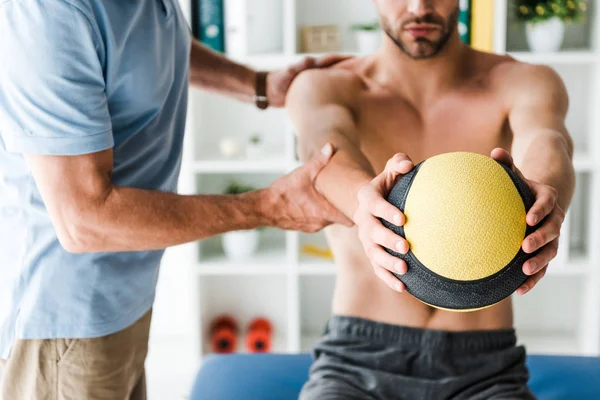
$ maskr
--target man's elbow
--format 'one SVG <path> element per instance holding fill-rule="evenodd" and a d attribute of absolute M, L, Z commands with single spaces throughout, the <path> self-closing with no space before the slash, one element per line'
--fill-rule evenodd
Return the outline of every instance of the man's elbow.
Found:
<path fill-rule="evenodd" d="M 69 253 L 74 254 L 82 254 L 89 253 L 92 251 L 87 250 L 84 246 L 76 242 L 75 239 L 62 237 L 59 235 L 58 239 L 63 249 Z"/>
<path fill-rule="evenodd" d="M 102 251 L 102 237 L 96 229 L 97 224 L 93 222 L 96 219 L 88 212 L 76 211 L 72 210 L 71 212 L 65 214 L 61 221 L 57 224 L 56 229 L 58 239 L 62 247 L 68 252 L 74 254 L 82 254 Z"/>
<path fill-rule="evenodd" d="M 571 160 L 574 155 L 574 142 L 571 136 L 566 129 L 564 131 L 556 130 L 552 130 L 550 135 L 548 137 L 551 146 L 557 149 L 565 152 Z"/>
<path fill-rule="evenodd" d="M 80 254 L 97 252 L 100 244 L 95 240 L 93 236 L 88 233 L 86 227 L 80 226 L 76 223 L 66 223 L 62 230 L 62 233 L 57 232 L 58 239 L 62 247 L 68 252 L 74 254 Z"/>

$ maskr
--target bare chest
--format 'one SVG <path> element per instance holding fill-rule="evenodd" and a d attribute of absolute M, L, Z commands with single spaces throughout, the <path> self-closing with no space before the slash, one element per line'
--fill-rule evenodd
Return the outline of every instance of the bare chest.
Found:
<path fill-rule="evenodd" d="M 455 151 L 468 151 L 489 154 L 494 147 L 509 148 L 510 142 L 506 112 L 499 101 L 490 93 L 461 93 L 445 95 L 418 110 L 402 99 L 385 96 L 366 98 L 360 104 L 356 111 L 363 153 L 368 157 L 377 172 L 382 171 L 387 160 L 397 152 L 405 153 L 416 163 L 437 154 Z"/>

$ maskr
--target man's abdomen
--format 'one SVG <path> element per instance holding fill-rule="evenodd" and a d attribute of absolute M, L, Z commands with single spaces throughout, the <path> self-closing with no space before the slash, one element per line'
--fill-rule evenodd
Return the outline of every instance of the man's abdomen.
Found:
<path fill-rule="evenodd" d="M 452 331 L 505 329 L 512 327 L 512 307 L 510 298 L 492 307 L 474 312 L 452 312 L 437 309 L 421 302 L 407 292 L 399 293 L 390 288 L 376 276 L 358 238 L 356 228 L 348 228 L 335 226 L 327 229 L 327 237 L 335 258 L 337 269 L 336 283 L 333 301 L 333 314 L 358 317 L 398 325 Z"/>

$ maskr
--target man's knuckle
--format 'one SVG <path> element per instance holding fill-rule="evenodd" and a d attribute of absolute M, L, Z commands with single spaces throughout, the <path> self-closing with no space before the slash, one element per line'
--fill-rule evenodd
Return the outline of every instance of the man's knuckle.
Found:
<path fill-rule="evenodd" d="M 555 212 L 560 223 L 562 224 L 564 221 L 566 217 L 566 213 L 559 207 L 555 207 Z"/>
<path fill-rule="evenodd" d="M 553 206 L 555 204 L 558 197 L 558 191 L 553 187 L 548 187 L 549 199 Z"/>
<path fill-rule="evenodd" d="M 558 252 L 558 248 L 555 246 L 553 246 L 551 252 L 551 257 L 554 258 L 557 256 Z"/>
<path fill-rule="evenodd" d="M 371 186 L 365 185 L 363 185 L 359 190 L 358 192 L 358 196 L 357 196 L 360 203 L 368 202 L 367 201 L 369 197 L 370 187 Z"/>

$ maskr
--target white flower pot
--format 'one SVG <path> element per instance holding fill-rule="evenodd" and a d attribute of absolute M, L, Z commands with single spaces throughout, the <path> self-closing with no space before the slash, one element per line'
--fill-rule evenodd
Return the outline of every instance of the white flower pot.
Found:
<path fill-rule="evenodd" d="M 244 261 L 251 257 L 256 251 L 259 245 L 260 233 L 258 230 L 248 230 L 244 231 L 239 231 L 229 232 L 222 235 L 222 244 L 225 254 L 230 260 L 237 261 Z"/>
<path fill-rule="evenodd" d="M 554 52 L 559 51 L 563 41 L 565 28 L 563 21 L 556 17 L 542 22 L 535 23 L 528 22 L 526 25 L 526 36 L 530 49 L 534 52 Z"/>
<path fill-rule="evenodd" d="M 358 52 L 361 54 L 369 54 L 374 52 L 380 47 L 381 41 L 381 31 L 376 30 L 374 31 L 356 31 L 355 35 L 358 48 Z"/>

